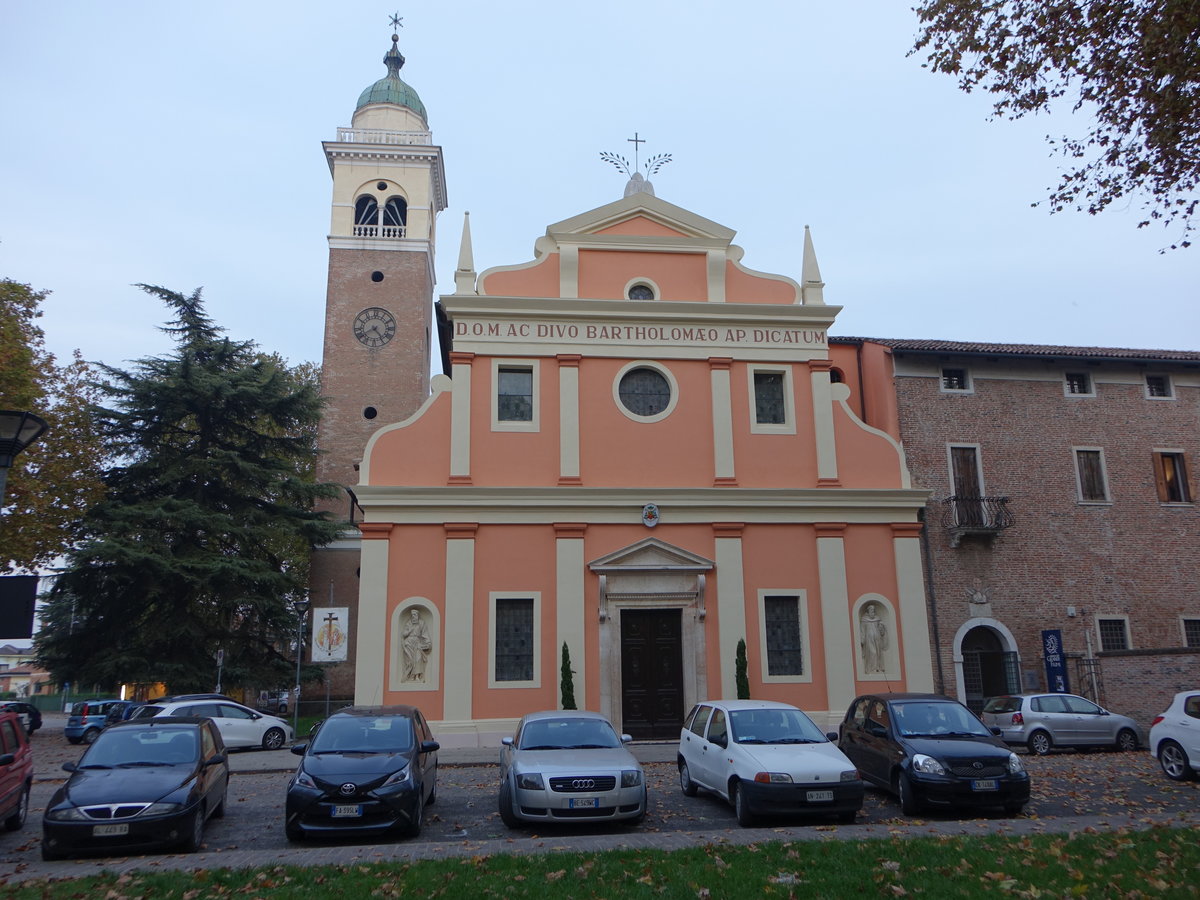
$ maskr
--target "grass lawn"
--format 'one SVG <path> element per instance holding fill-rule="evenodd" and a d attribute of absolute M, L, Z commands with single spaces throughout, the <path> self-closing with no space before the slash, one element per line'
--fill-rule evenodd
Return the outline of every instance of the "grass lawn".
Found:
<path fill-rule="evenodd" d="M 1200 897 L 1200 829 L 1158 829 L 1061 835 L 773 842 L 745 845 L 712 845 L 679 851 L 615 851 L 587 854 L 496 855 L 437 860 L 301 868 L 282 866 L 240 871 L 159 872 L 11 885 L 2 896 L 17 898 L 173 898 L 199 900 L 211 898 L 438 897 L 624 898 L 629 897 L 721 899 L 726 898 L 883 896 L 1057 898 Z"/>

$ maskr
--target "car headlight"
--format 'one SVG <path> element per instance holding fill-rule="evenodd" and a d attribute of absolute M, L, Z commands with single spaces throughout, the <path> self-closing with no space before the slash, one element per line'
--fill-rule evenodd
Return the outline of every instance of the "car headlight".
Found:
<path fill-rule="evenodd" d="M 399 784 L 407 780 L 409 776 L 409 766 L 405 767 L 392 774 L 384 783 L 381 787 L 387 787 Z"/>
<path fill-rule="evenodd" d="M 642 783 L 642 772 L 639 770 L 623 770 L 621 774 L 621 788 L 636 787 Z"/>
<path fill-rule="evenodd" d="M 544 790 L 544 783 L 541 773 L 522 773 L 517 775 L 516 782 L 518 788 L 528 790 Z"/>
<path fill-rule="evenodd" d="M 1022 760 L 1016 753 L 1010 753 L 1007 764 L 1008 773 L 1015 775 L 1023 774 L 1025 770 Z"/>
<path fill-rule="evenodd" d="M 914 754 L 912 761 L 912 768 L 916 771 L 928 774 L 945 775 L 946 771 L 940 762 L 934 758 L 924 754 Z"/>
<path fill-rule="evenodd" d="M 851 782 L 861 780 L 860 773 L 855 769 L 843 771 L 840 776 L 840 782 Z"/>
<path fill-rule="evenodd" d="M 92 821 L 81 810 L 75 807 L 64 807 L 66 808 L 50 809 L 45 812 L 45 818 L 54 821 Z"/>
<path fill-rule="evenodd" d="M 294 777 L 293 784 L 297 786 L 313 789 L 317 789 L 317 786 L 311 776 L 301 768 L 296 773 Z"/>
<path fill-rule="evenodd" d="M 758 772 L 754 777 L 754 781 L 760 783 L 792 783 L 793 780 L 790 774 L 773 772 Z"/>
<path fill-rule="evenodd" d="M 137 815 L 146 816 L 164 815 L 178 812 L 183 808 L 183 804 L 167 802 L 158 802 L 150 804 Z"/>

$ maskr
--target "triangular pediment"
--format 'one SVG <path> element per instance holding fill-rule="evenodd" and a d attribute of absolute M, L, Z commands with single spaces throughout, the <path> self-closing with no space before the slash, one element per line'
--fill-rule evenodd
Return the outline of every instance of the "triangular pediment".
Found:
<path fill-rule="evenodd" d="M 647 538 L 641 541 L 608 554 L 589 563 L 589 568 L 600 575 L 621 572 L 673 571 L 680 572 L 709 572 L 715 565 L 713 561 L 655 538 Z"/>
<path fill-rule="evenodd" d="M 647 222 L 685 238 L 701 239 L 728 244 L 736 235 L 735 231 L 647 193 L 637 193 L 548 226 L 547 233 L 560 243 L 569 242 L 572 236 L 578 236 L 627 231 L 622 226 L 636 229 L 640 223 Z"/>

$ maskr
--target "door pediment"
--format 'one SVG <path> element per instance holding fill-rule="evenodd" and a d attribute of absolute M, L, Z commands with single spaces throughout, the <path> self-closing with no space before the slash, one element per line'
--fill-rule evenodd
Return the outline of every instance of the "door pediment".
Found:
<path fill-rule="evenodd" d="M 715 564 L 712 560 L 655 538 L 647 538 L 641 541 L 618 550 L 592 561 L 588 565 L 593 572 L 602 575 L 642 572 L 660 572 L 701 573 L 711 571 Z"/>

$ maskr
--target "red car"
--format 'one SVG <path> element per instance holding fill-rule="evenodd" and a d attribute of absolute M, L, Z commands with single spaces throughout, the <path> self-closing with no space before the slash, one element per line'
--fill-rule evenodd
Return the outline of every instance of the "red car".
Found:
<path fill-rule="evenodd" d="M 12 712 L 0 712 L 0 820 L 6 830 L 16 830 L 22 827 L 27 817 L 33 772 L 33 759 L 26 733 L 19 716 Z"/>

